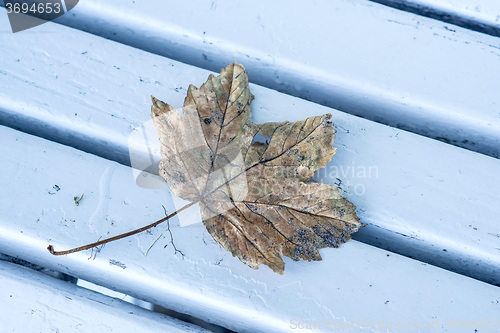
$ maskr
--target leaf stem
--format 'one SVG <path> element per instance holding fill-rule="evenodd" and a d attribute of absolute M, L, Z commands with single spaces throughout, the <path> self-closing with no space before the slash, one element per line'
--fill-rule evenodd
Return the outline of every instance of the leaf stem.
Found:
<path fill-rule="evenodd" d="M 135 230 L 134 230 L 96 242 L 75 248 L 69 250 L 61 251 L 55 251 L 53 245 L 48 245 L 47 249 L 51 254 L 56 255 L 64 255 L 82 251 L 86 250 L 114 241 L 130 236 L 143 232 L 160 224 L 168 220 L 184 210 L 199 202 L 200 198 L 184 206 L 167 216 L 153 223 Z"/>

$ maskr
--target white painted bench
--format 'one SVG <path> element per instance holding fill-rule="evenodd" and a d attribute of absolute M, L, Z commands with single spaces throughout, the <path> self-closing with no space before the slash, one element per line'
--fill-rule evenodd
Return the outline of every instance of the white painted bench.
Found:
<path fill-rule="evenodd" d="M 130 331 L 137 332 L 209 332 L 197 327 L 132 305 L 119 299 L 107 297 L 103 295 L 50 277 L 44 274 L 4 261 L 0 261 L 0 295 L 2 302 L 2 311 L 0 315 L 2 332 L 109 332 L 113 331 L 122 332 Z"/>
<path fill-rule="evenodd" d="M 500 37 L 500 2 L 493 0 L 371 0 L 392 7 L 422 15 L 463 27 L 495 36 Z M 448 28 L 453 30 L 453 27 Z"/>
<path fill-rule="evenodd" d="M 45 249 L 50 242 L 61 250 L 139 227 L 163 217 L 162 204 L 170 211 L 175 210 L 168 189 L 150 190 L 138 188 L 129 165 L 129 133 L 149 118 L 150 94 L 180 107 L 189 83 L 202 84 L 210 72 L 57 24 L 48 23 L 24 34 L 0 34 L 2 49 L 0 71 L 3 88 L 0 92 L 0 122 L 23 131 L 1 127 L 0 184 L 4 190 L 0 212 L 0 252 L 113 289 L 236 331 L 288 331 L 319 322 L 378 331 L 374 324 L 410 325 L 413 331 L 428 331 L 436 325 L 443 330 L 455 320 L 494 325 L 500 313 L 500 284 L 500 230 L 498 220 L 500 193 L 500 160 L 350 115 L 252 84 L 254 122 L 296 120 L 330 111 L 336 124 L 338 153 L 318 179 L 337 184 L 358 207 L 359 216 L 368 226 L 340 249 L 322 249 L 323 262 L 305 263 L 286 260 L 286 275 L 278 276 L 265 267 L 251 271 L 214 242 L 201 224 L 180 228 L 176 219 L 170 223 L 176 244 L 186 256 L 175 255 L 170 242 L 164 225 L 146 233 L 108 245 L 91 261 L 89 252 L 53 258 Z M 51 295 L 55 309 L 66 315 L 49 319 L 38 315 L 33 322 L 58 328 L 73 327 L 67 318 L 82 317 L 63 300 L 68 296 L 83 308 L 94 305 L 89 292 L 4 263 L 0 268 L 1 283 L 17 293 L 24 288 L 35 295 Z M 107 299 L 102 303 L 113 304 L 108 318 L 93 318 L 82 331 L 90 331 L 108 320 L 116 331 L 133 321 L 145 331 L 198 328 L 137 310 L 127 319 L 128 305 Z M 13 309 L 0 314 L 7 328 L 16 328 L 18 309 L 46 310 L 35 299 L 18 298 Z M 486 61 L 495 48 L 468 48 L 444 42 L 444 53 L 457 50 Z M 122 9 L 124 17 L 133 6 L 107 2 L 105 6 L 116 6 L 105 13 L 112 23 Z M 259 48 L 248 60 L 250 77 L 267 79 L 255 58 Z M 483 45 L 490 38 L 460 30 L 463 38 Z M 189 49 L 192 55 L 216 50 L 200 42 Z M 76 18 L 97 3 L 86 1 L 75 7 Z M 492 108 L 473 113 L 469 115 L 485 122 Z M 488 131 L 480 144 L 494 149 L 495 141 Z M 496 102 L 494 91 L 485 91 L 482 105 Z M 492 80 L 497 67 L 493 66 L 477 75 Z M 448 95 L 429 104 L 456 103 Z M 304 68 L 314 69 L 321 59 L 312 57 Z M 398 80 L 385 82 L 399 95 Z M 149 31 L 159 34 L 165 31 L 153 24 Z M 81 205 L 76 206 L 73 198 L 84 193 Z M 0 17 L 1 30 L 8 30 L 8 22 Z M 217 51 L 232 45 L 227 37 Z M 373 172 L 362 177 L 358 171 L 364 168 Z M 432 80 L 441 80 L 443 72 L 433 74 Z M 471 111 L 473 92 L 470 101 L 462 109 Z M 285 72 L 293 68 L 274 64 Z M 47 285 L 40 292 L 38 280 Z M 389 250 L 424 261 L 412 260 Z M 380 21 L 364 12 L 368 20 Z M 427 23 L 436 32 L 438 24 Z M 412 119 L 407 112 L 400 120 Z M 354 7 L 372 8 L 365 3 Z M 232 8 L 218 9 L 227 14 Z M 1 297 L 11 298 L 4 290 Z M 449 31 L 441 27 L 438 34 Z"/>
<path fill-rule="evenodd" d="M 408 130 L 496 157 L 500 157 L 500 91 L 497 84 L 500 73 L 500 46 L 498 38 L 413 14 L 400 11 L 374 2 L 362 0 L 312 1 L 305 5 L 299 1 L 280 0 L 258 5 L 252 1 L 228 2 L 198 0 L 174 3 L 157 1 L 133 0 L 88 0 L 79 4 L 71 13 L 60 18 L 61 23 L 186 63 L 218 72 L 220 68 L 235 60 L 244 64 L 251 74 L 250 78 L 252 82 L 372 120 Z M 497 4 L 487 0 L 459 0 L 456 8 L 464 7 L 467 1 L 483 5 L 489 17 L 500 14 Z M 451 0 L 435 1 L 434 7 L 450 6 Z"/>

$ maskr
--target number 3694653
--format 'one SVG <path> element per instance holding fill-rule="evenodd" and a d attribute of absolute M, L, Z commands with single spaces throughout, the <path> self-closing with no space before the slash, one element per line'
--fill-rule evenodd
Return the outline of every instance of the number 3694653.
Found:
<path fill-rule="evenodd" d="M 46 2 L 48 3 L 35 3 L 31 4 L 25 3 L 5 3 L 6 9 L 8 14 L 12 13 L 35 14 L 42 14 L 44 13 L 49 14 L 53 13 L 57 14 L 62 12 L 61 4 L 56 2 L 54 3 Z"/>

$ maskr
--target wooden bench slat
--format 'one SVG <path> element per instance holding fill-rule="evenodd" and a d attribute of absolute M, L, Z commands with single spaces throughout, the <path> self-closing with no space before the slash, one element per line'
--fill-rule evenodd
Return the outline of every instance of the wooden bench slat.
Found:
<path fill-rule="evenodd" d="M 414 13 L 461 26 L 465 28 L 474 30 L 499 37 L 500 35 L 500 3 L 495 0 L 371 0 L 373 1 L 406 11 L 409 11 Z"/>
<path fill-rule="evenodd" d="M 2 307 L 0 318 L 2 332 L 138 332 L 150 333 L 157 332 L 209 332 L 199 327 L 184 323 L 178 320 L 134 306 L 119 299 L 106 296 L 48 276 L 42 273 L 17 265 L 0 261 L 0 296 Z"/>
<path fill-rule="evenodd" d="M 338 152 L 326 169 L 318 174 L 324 181 L 340 185 L 346 195 L 359 207 L 358 212 L 363 221 L 371 224 L 354 237 L 360 240 L 492 283 L 500 284 L 499 272 L 500 252 L 497 248 L 500 231 L 497 223 L 499 195 L 498 191 L 486 191 L 482 188 L 498 188 L 500 183 L 499 160 L 464 150 L 403 131 L 391 128 L 258 86 L 252 84 L 251 88 L 256 98 L 253 103 L 254 122 L 296 120 L 331 112 L 338 132 L 336 145 Z M 210 72 L 55 24 L 48 23 L 38 28 L 43 37 L 34 39 L 30 34 L 0 34 L 0 40 L 5 47 L 0 60 L 0 71 L 4 85 L 0 92 L 0 118 L 3 123 L 52 140 L 64 143 L 125 164 L 129 164 L 129 135 L 133 129 L 149 119 L 150 99 L 151 94 L 176 106 L 181 106 L 189 83 L 199 85 L 205 81 Z"/>
<path fill-rule="evenodd" d="M 453 144 L 500 158 L 500 119 L 498 112 L 500 93 L 497 82 L 500 75 L 500 50 L 498 38 L 475 32 L 421 16 L 401 11 L 369 1 L 310 2 L 306 5 L 298 1 L 276 1 L 263 7 L 255 5 L 252 0 L 237 3 L 196 1 L 171 3 L 159 1 L 88 0 L 77 5 L 70 14 L 62 16 L 58 22 L 196 66 L 216 71 L 235 60 L 245 64 L 250 73 L 252 82 L 383 123 L 449 142 Z"/>
<path fill-rule="evenodd" d="M 50 255 L 45 247 L 50 243 L 60 250 L 90 242 L 136 228 L 163 217 L 163 204 L 169 212 L 175 210 L 168 190 L 146 190 L 137 186 L 130 168 L 68 147 L 4 127 L 0 127 L 3 143 L 0 147 L 0 187 L 6 190 L 0 210 L 0 252 L 19 257 L 44 267 L 60 271 L 135 297 L 238 331 L 277 332 L 292 330 L 295 322 L 317 322 L 326 320 L 336 326 L 367 320 L 359 325 L 369 329 L 367 322 L 422 322 L 424 326 L 438 320 L 440 326 L 448 319 L 497 319 L 500 308 L 500 288 L 352 240 L 337 249 L 321 249 L 322 262 L 294 262 L 285 258 L 286 270 L 285 275 L 278 275 L 265 266 L 253 271 L 213 241 L 201 223 L 179 228 L 179 219 L 188 217 L 173 218 L 170 225 L 176 246 L 186 255 L 175 254 L 165 225 L 161 225 L 147 233 L 106 245 L 93 260 L 91 251 L 59 257 Z M 73 198 L 86 193 L 77 207 Z M 157 243 L 148 251 L 157 238 Z"/>

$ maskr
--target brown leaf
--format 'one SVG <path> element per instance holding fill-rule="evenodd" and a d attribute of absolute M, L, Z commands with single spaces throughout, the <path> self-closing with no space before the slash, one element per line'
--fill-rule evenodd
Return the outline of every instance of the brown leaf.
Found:
<path fill-rule="evenodd" d="M 318 248 L 337 247 L 346 241 L 361 225 L 355 213 L 356 207 L 340 194 L 339 190 L 331 185 L 309 181 L 315 171 L 325 166 L 335 153 L 333 124 L 329 114 L 292 123 L 288 122 L 259 124 L 251 124 L 251 102 L 254 97 L 250 92 L 247 73 L 243 67 L 235 62 L 222 69 L 219 76 L 210 75 L 208 79 L 199 89 L 190 84 L 181 114 L 167 104 L 153 98 L 152 116 L 160 137 L 162 160 L 160 164 L 160 175 L 166 179 L 173 194 L 185 200 L 199 201 L 203 222 L 212 237 L 235 256 L 252 268 L 264 263 L 274 271 L 283 274 L 285 266 L 280 254 L 287 256 L 295 260 L 321 260 Z M 264 142 L 258 142 L 258 137 L 267 138 Z"/>

